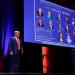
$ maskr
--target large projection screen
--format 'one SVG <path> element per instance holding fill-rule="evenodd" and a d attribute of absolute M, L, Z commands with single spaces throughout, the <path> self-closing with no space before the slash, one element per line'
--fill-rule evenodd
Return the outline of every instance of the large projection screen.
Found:
<path fill-rule="evenodd" d="M 24 42 L 28 42 L 41 44 L 50 45 L 59 46 L 68 47 L 75 48 L 75 11 L 71 9 L 66 8 L 64 7 L 51 2 L 49 2 L 45 0 L 24 0 Z"/>

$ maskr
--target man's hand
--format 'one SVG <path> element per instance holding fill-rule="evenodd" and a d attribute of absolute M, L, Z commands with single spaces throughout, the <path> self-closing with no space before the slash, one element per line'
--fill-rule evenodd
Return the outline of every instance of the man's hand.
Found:
<path fill-rule="evenodd" d="M 13 52 L 10 52 L 10 55 L 13 55 Z"/>

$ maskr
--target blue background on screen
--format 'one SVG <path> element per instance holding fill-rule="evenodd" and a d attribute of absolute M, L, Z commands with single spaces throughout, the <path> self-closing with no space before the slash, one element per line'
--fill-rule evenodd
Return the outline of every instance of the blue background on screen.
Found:
<path fill-rule="evenodd" d="M 75 34 L 74 36 L 73 31 L 75 27 L 73 24 L 72 26 L 72 19 L 75 18 L 75 11 L 71 10 L 61 6 L 54 4 L 50 2 L 48 2 L 45 0 L 24 0 L 24 42 L 29 42 L 41 44 L 46 44 L 55 45 L 62 46 L 71 47 L 75 47 L 75 41 L 74 43 L 75 37 L 74 38 Z M 37 13 L 39 8 L 43 9 L 42 10 L 43 15 L 44 14 L 42 17 L 40 17 L 39 16 Z M 41 18 L 42 22 L 42 23 L 44 26 L 45 27 L 40 27 L 38 26 L 39 20 L 39 18 Z M 72 41 L 73 42 L 69 43 L 66 41 L 67 37 L 68 34 L 69 34 Z M 58 40 L 59 36 L 59 33 L 63 33 L 62 34 L 63 42 L 61 42 Z M 52 21 L 53 26 L 53 30 L 50 30 L 49 25 L 49 21 Z M 49 10 L 52 14 L 52 19 L 48 19 L 47 14 L 48 16 L 48 12 Z M 68 25 L 70 32 L 70 33 L 67 33 L 66 30 L 66 26 Z M 58 14 L 60 14 L 61 20 L 62 21 L 57 21 Z M 69 20 L 69 24 L 66 24 L 66 16 L 68 16 Z M 59 32 L 58 25 L 59 24 L 61 24 L 61 32 Z"/>

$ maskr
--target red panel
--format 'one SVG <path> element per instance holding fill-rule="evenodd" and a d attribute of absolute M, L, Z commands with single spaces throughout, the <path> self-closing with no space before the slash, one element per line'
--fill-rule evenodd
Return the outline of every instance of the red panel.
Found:
<path fill-rule="evenodd" d="M 44 47 L 43 45 L 42 50 L 42 55 L 45 54 L 49 56 L 49 51 L 48 47 Z"/>
<path fill-rule="evenodd" d="M 43 60 L 42 58 L 43 66 L 43 73 L 49 73 L 50 72 L 51 64 L 51 60 L 49 58 L 49 52 L 50 52 L 48 47 L 44 47 L 43 45 L 42 50 Z"/>

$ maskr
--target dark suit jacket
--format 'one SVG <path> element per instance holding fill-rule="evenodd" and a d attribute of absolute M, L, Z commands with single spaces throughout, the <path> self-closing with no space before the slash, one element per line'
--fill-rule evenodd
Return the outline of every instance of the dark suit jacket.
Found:
<path fill-rule="evenodd" d="M 42 12 L 40 16 L 39 11 L 37 11 L 37 15 L 41 17 L 45 15 L 43 13 Z"/>
<path fill-rule="evenodd" d="M 54 29 L 54 26 L 52 24 L 52 29 Z M 51 30 L 50 24 L 49 27 Z"/>
<path fill-rule="evenodd" d="M 57 17 L 57 19 L 56 17 L 57 21 L 61 21 L 62 20 Z"/>
<path fill-rule="evenodd" d="M 59 36 L 58 40 L 61 41 Z"/>
<path fill-rule="evenodd" d="M 17 55 L 18 53 L 18 48 L 17 44 L 16 39 L 15 37 L 11 37 L 10 39 L 9 46 L 9 53 L 12 52 L 13 52 L 13 55 Z M 20 50 L 22 54 L 23 52 L 23 50 L 21 41 L 20 39 L 20 44 L 21 50 Z"/>
<path fill-rule="evenodd" d="M 40 26 L 40 23 L 38 23 L 38 26 L 41 27 L 44 27 L 44 24 L 43 24 Z"/>

